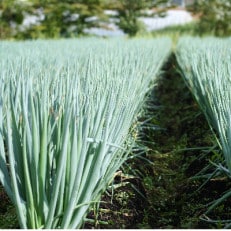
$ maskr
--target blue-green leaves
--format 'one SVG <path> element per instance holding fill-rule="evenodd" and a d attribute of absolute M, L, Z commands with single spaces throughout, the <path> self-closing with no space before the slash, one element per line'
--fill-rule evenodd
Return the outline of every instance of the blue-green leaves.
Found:
<path fill-rule="evenodd" d="M 131 126 L 134 122 L 143 103 L 147 92 L 156 80 L 157 73 L 171 49 L 171 43 L 169 39 L 164 38 L 156 40 L 102 40 L 98 39 L 20 42 L 2 42 L 2 50 L 0 54 L 0 159 L 0 179 L 8 194 L 13 201 L 17 209 L 19 221 L 22 228 L 80 228 L 89 209 L 94 203 L 100 199 L 101 194 L 107 187 L 115 172 L 126 159 L 131 143 L 129 139 Z"/>
<path fill-rule="evenodd" d="M 209 37 L 204 39 L 198 38 L 186 37 L 179 40 L 176 54 L 178 62 L 183 72 L 183 74 L 187 84 L 198 102 L 208 121 L 212 129 L 215 129 L 219 144 L 224 154 L 227 167 L 231 173 L 231 89 L 231 45 L 231 38 L 221 39 Z"/>

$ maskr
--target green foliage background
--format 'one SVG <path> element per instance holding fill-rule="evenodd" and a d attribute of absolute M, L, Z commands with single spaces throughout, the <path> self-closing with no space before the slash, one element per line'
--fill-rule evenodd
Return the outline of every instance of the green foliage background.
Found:
<path fill-rule="evenodd" d="M 93 21 L 86 21 L 87 17 L 96 16 L 101 20 L 105 20 L 106 16 L 103 14 L 104 4 L 105 0 L 68 0 L 64 1 L 54 0 L 31 0 L 27 1 L 13 0 L 8 1 L 6 0 L 2 0 L 0 7 L 0 38 L 4 39 L 12 37 L 19 39 L 51 38 L 70 37 L 78 35 L 83 34 L 84 29 L 93 26 L 97 26 L 99 20 Z M 32 26 L 24 30 L 21 30 L 20 27 L 26 14 L 34 15 L 38 15 L 37 9 L 43 9 L 44 19 L 40 23 Z M 75 19 L 71 19 L 72 14 L 77 14 L 80 16 Z M 71 30 L 71 26 L 74 26 Z M 12 29 L 12 24 L 14 26 Z"/>
<path fill-rule="evenodd" d="M 118 14 L 110 17 L 118 18 L 117 24 L 124 32 L 130 36 L 135 36 L 145 31 L 145 26 L 139 19 L 139 17 L 148 15 L 145 10 L 150 9 L 156 9 L 152 16 L 158 15 L 164 17 L 167 7 L 172 7 L 172 0 L 84 0 L 67 0 L 63 1 L 57 0 L 0 0 L 0 39 L 26 39 L 49 38 L 67 38 L 85 35 L 85 29 L 93 27 L 104 27 L 109 20 L 109 18 L 104 12 L 105 9 L 117 10 Z M 189 8 L 197 15 L 199 19 L 194 31 L 198 35 L 202 35 L 206 34 L 218 36 L 227 36 L 231 35 L 231 0 L 195 0 L 194 5 Z M 38 15 L 38 10 L 43 11 L 44 19 L 38 24 L 32 25 L 23 29 L 21 25 L 26 15 Z M 95 20 L 88 20 L 92 17 L 95 17 Z M 73 15 L 77 16 L 73 19 Z M 177 32 L 177 28 L 173 29 Z"/>
<path fill-rule="evenodd" d="M 194 7 L 193 11 L 197 14 L 199 15 L 200 19 L 198 25 L 198 32 L 200 35 L 207 34 L 223 37 L 224 36 L 230 36 L 231 34 L 231 1 L 229 0 L 197 0 L 194 5 Z"/>
<path fill-rule="evenodd" d="M 160 6 L 161 6 L 161 10 L 157 10 L 156 14 L 162 14 L 163 10 L 163 4 L 169 2 L 169 0 L 92 0 L 68 0 L 64 1 L 56 0 L 2 0 L 0 3 L 0 39 L 10 39 L 8 38 L 23 39 L 50 38 L 69 37 L 84 35 L 84 29 L 92 27 L 101 27 L 103 22 L 108 22 L 108 16 L 104 14 L 104 9 L 116 10 L 119 13 L 115 17 L 119 19 L 117 25 L 126 33 L 131 36 L 135 36 L 139 32 L 144 30 L 144 25 L 138 19 L 138 17 L 146 15 L 145 10 Z M 38 9 L 42 10 L 45 18 L 38 24 L 22 29 L 21 25 L 26 14 L 38 16 Z M 97 20 L 87 20 L 93 16 L 97 16 Z M 78 18 L 72 19 L 73 14 L 77 14 Z"/>

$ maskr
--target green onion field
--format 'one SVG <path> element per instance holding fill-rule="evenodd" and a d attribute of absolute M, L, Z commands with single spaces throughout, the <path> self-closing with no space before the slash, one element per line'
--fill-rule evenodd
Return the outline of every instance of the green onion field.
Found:
<path fill-rule="evenodd" d="M 168 36 L 155 38 L 116 38 L 112 39 L 94 38 L 18 41 L 0 41 L 0 218 L 0 228 L 45 229 L 110 228 L 231 228 L 231 222 L 231 39 L 210 37 L 203 38 L 184 36 L 174 41 Z"/>

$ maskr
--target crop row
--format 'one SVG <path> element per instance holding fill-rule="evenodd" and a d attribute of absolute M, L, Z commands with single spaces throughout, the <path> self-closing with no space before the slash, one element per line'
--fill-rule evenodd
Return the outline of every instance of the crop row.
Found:
<path fill-rule="evenodd" d="M 171 49 L 171 42 L 168 38 L 152 40 L 102 40 L 94 39 L 49 41 L 11 42 L 1 42 L 0 69 L 0 179 L 8 195 L 16 206 L 18 218 L 21 228 L 79 228 L 83 224 L 85 216 L 93 204 L 99 202 L 102 194 L 111 182 L 116 171 L 126 159 L 134 143 L 135 123 L 149 90 L 156 81 L 157 74 Z"/>
<path fill-rule="evenodd" d="M 136 122 L 149 91 L 157 81 L 157 77 L 161 68 L 171 51 L 171 42 L 169 38 L 151 39 L 136 39 L 132 40 L 114 39 L 90 39 L 47 41 L 13 42 L 1 41 L 0 69 L 0 180 L 10 198 L 15 204 L 21 228 L 80 228 L 84 222 L 85 217 L 93 205 L 100 202 L 101 196 L 111 182 L 116 171 L 127 159 L 136 140 Z M 221 150 L 224 155 L 225 163 L 221 163 L 216 167 L 231 176 L 231 56 L 230 39 L 184 37 L 179 40 L 176 49 L 176 57 L 186 83 L 206 117 Z M 229 190 L 213 207 L 229 196 L 231 192 Z"/>
<path fill-rule="evenodd" d="M 224 161 L 220 160 L 219 163 L 211 162 L 215 167 L 214 172 L 207 178 L 217 177 L 220 173 L 225 174 L 225 178 L 231 179 L 231 45 L 231 38 L 222 39 L 211 37 L 201 39 L 203 38 L 184 37 L 179 40 L 176 53 L 178 63 L 181 69 L 184 80 L 204 114 L 213 133 L 216 141 L 216 144 L 221 151 L 224 157 Z M 231 191 L 228 190 L 211 204 L 206 213 L 207 214 L 222 202 L 231 196 Z M 226 227 L 230 227 L 230 221 L 222 221 L 228 224 Z"/>

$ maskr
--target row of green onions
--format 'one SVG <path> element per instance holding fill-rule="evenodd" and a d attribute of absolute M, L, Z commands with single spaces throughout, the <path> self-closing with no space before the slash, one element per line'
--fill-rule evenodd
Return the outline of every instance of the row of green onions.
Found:
<path fill-rule="evenodd" d="M 217 139 L 219 145 L 224 155 L 227 169 L 231 174 L 231 61 L 231 38 L 221 39 L 212 37 L 202 38 L 184 37 L 179 40 L 176 54 L 177 56 L 178 63 L 182 71 L 185 81 L 206 117 L 209 124 Z"/>
<path fill-rule="evenodd" d="M 207 183 L 212 177 L 216 177 L 221 174 L 226 177 L 231 178 L 231 61 L 231 39 L 229 38 L 222 39 L 211 37 L 202 38 L 184 37 L 179 40 L 176 53 L 177 59 L 186 83 L 194 96 L 206 118 L 214 135 L 217 144 L 223 154 L 224 159 L 220 158 L 218 163 L 214 163 L 211 159 L 211 163 L 215 170 L 210 174 L 206 176 L 207 180 L 203 183 L 201 187 Z M 231 195 L 231 190 L 227 190 L 209 205 L 201 219 L 210 222 L 224 225 L 224 228 L 230 228 L 231 226 L 230 220 L 214 220 L 208 217 L 207 215 L 222 203 L 223 204 Z"/>
<path fill-rule="evenodd" d="M 127 40 L 119 39 L 90 39 L 69 40 L 12 42 L 6 41 L 0 43 L 0 176 L 0 180 L 10 198 L 15 205 L 19 222 L 21 228 L 69 228 L 80 228 L 91 207 L 100 200 L 102 194 L 108 186 L 117 170 L 126 160 L 135 141 L 131 133 L 148 92 L 156 81 L 159 71 L 171 49 L 171 41 L 166 38 L 152 40 L 142 39 Z"/>

